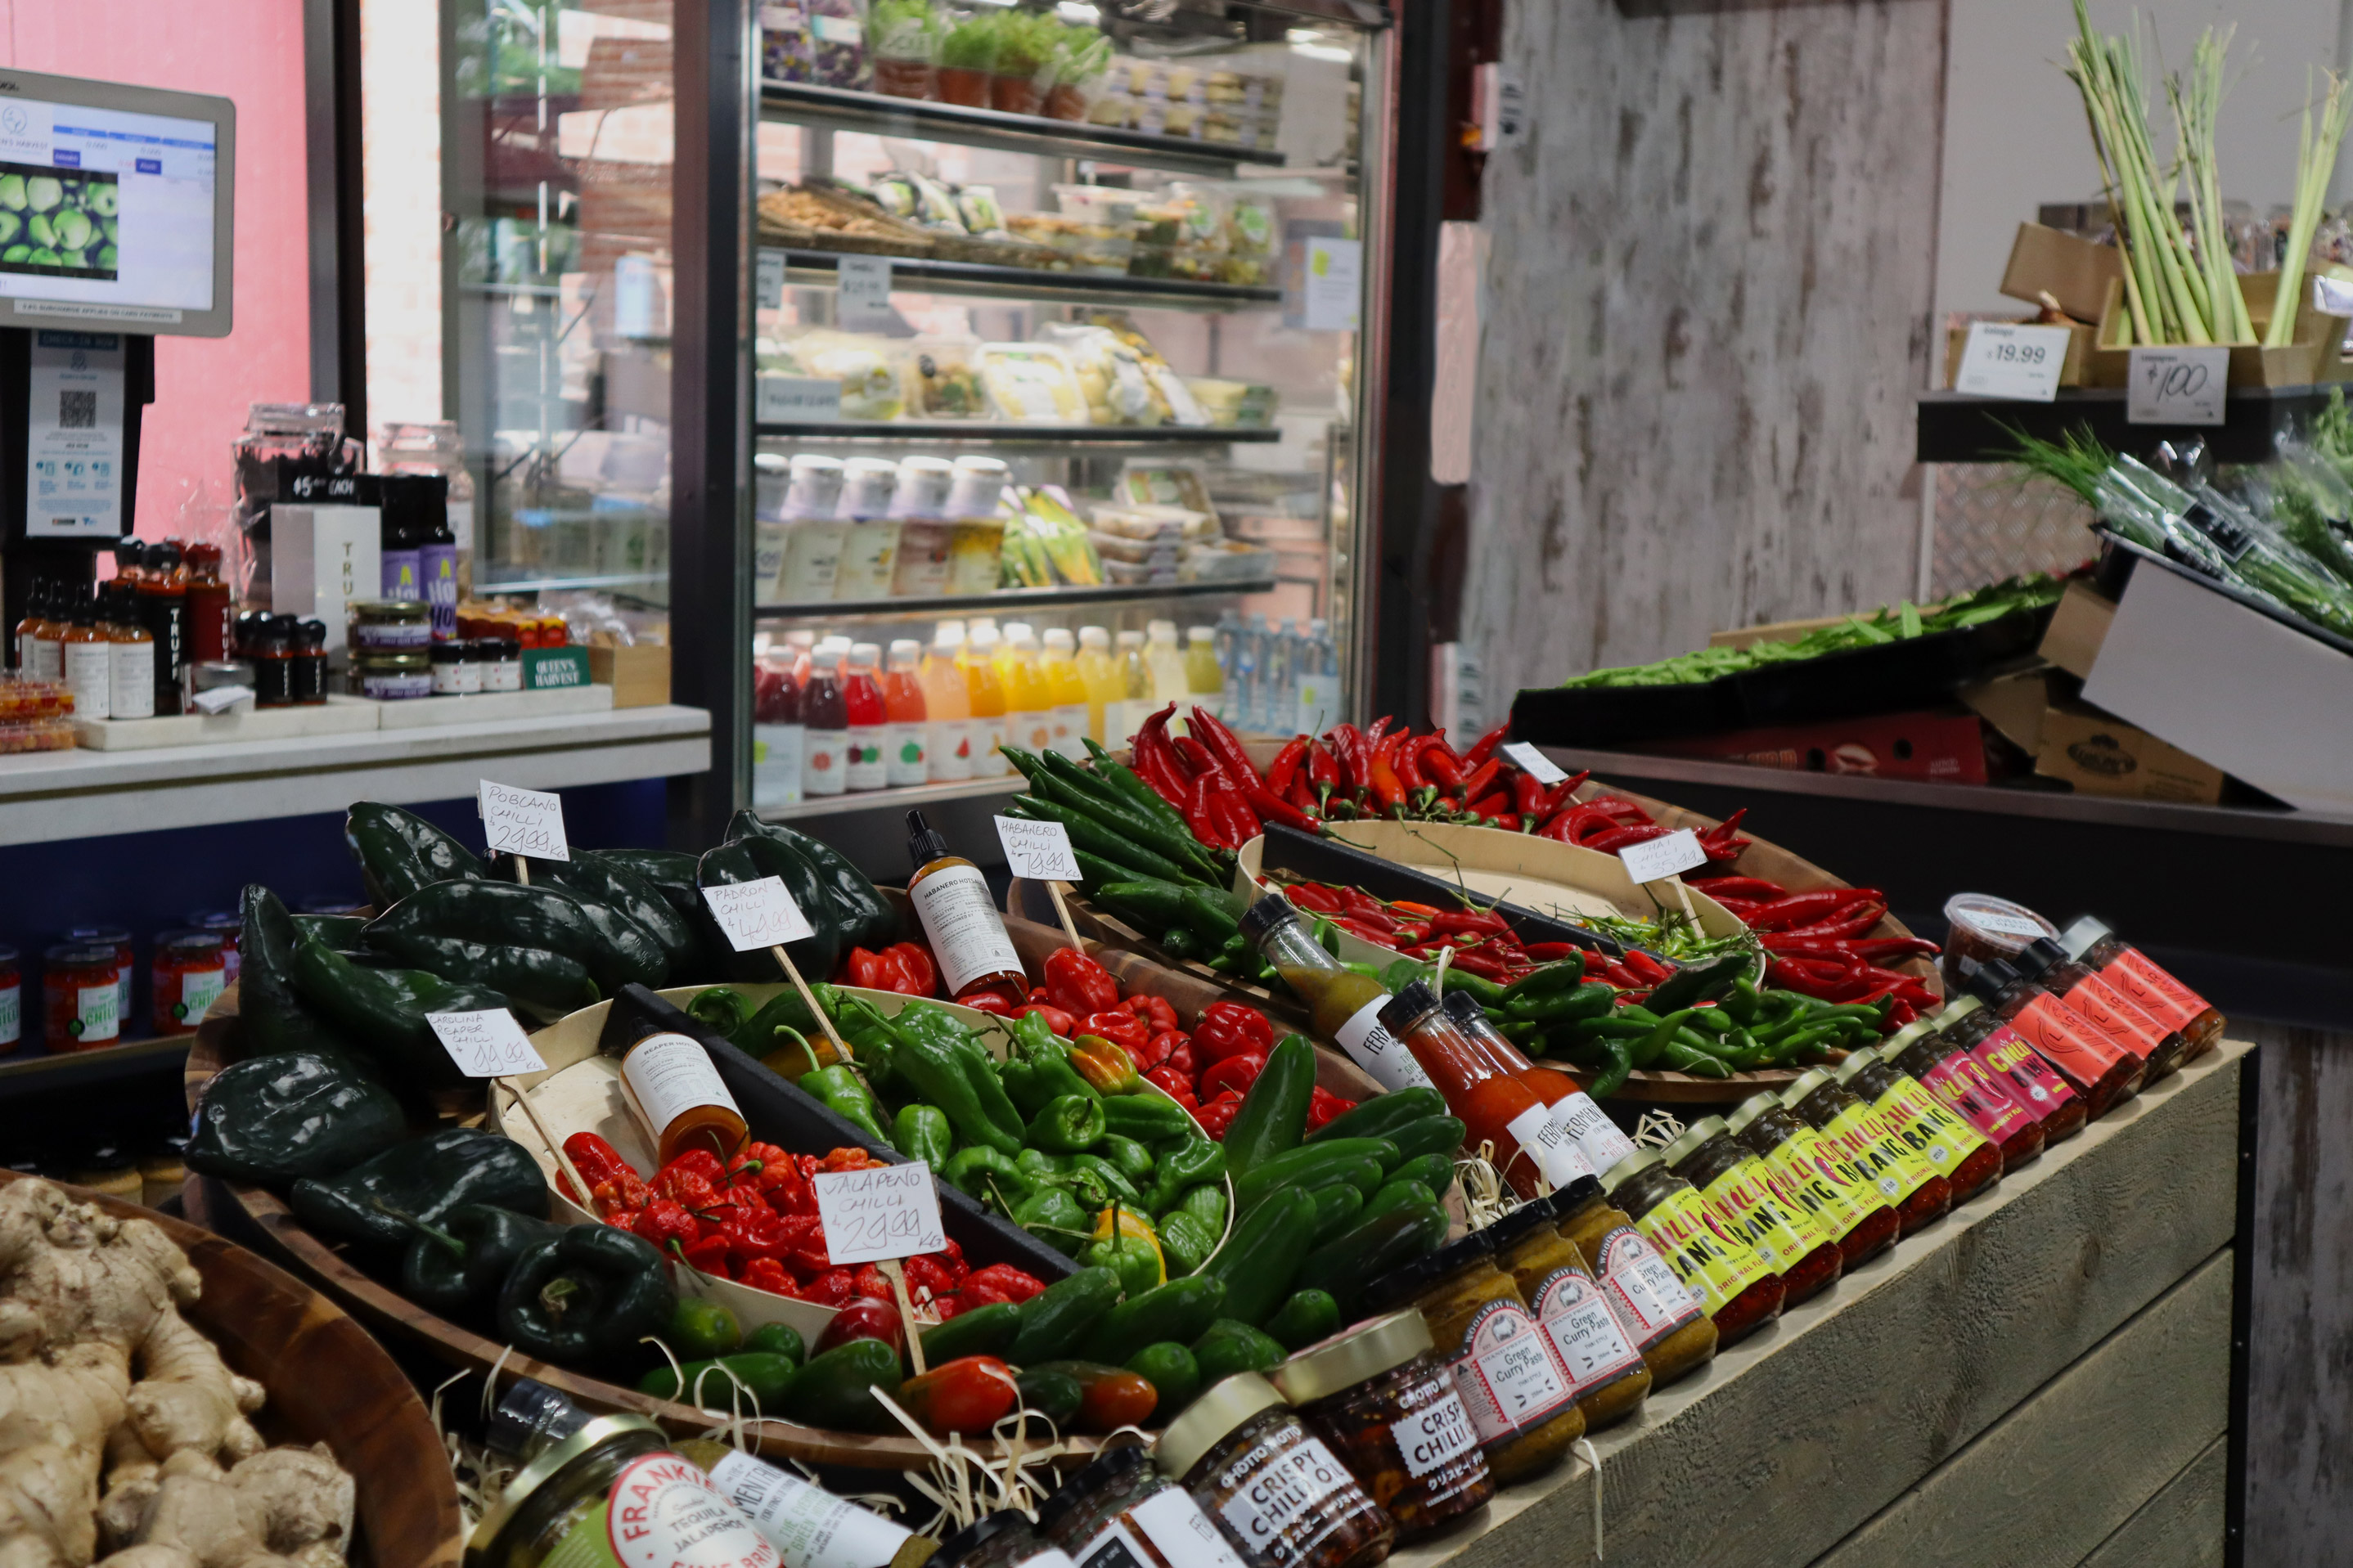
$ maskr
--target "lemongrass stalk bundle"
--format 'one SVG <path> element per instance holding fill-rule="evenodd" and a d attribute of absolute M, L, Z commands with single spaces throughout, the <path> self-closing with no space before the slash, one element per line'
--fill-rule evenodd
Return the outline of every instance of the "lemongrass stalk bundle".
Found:
<path fill-rule="evenodd" d="M 2168 96 L 2174 110 L 2179 158 L 2184 171 L 2196 239 L 2196 258 L 2208 302 L 2208 319 L 2218 342 L 2252 343 L 2256 340 L 2233 262 L 2223 212 L 2216 150 L 2216 129 L 2227 88 L 2223 66 L 2233 28 L 2225 28 L 2219 36 L 2210 27 L 2198 39 L 2189 73 L 2168 78 Z"/>
<path fill-rule="evenodd" d="M 2296 194 L 2274 311 L 2264 340 L 2267 346 L 2283 347 L 2292 342 L 2306 263 L 2338 150 L 2353 115 L 2353 94 L 2348 94 L 2346 80 L 2332 72 L 2326 73 L 2327 88 L 2316 136 L 2310 99 L 2309 78 L 2301 129 Z"/>

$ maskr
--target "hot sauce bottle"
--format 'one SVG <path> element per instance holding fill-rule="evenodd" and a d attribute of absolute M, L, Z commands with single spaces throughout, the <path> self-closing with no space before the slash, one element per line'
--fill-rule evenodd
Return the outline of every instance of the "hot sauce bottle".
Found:
<path fill-rule="evenodd" d="M 657 1165 L 666 1165 L 688 1150 L 705 1149 L 725 1163 L 748 1140 L 748 1124 L 702 1043 L 649 1019 L 637 1019 L 629 1026 L 630 1037 L 619 1050 L 621 1076 L 630 1102 L 657 1144 Z"/>
<path fill-rule="evenodd" d="M 1917 1079 L 1886 1064 L 1878 1047 L 1866 1047 L 1852 1053 L 1833 1072 L 1839 1082 L 1867 1101 L 1891 1134 L 1944 1174 L 1951 1186 L 1953 1205 L 1960 1205 L 2001 1174 L 2001 1152 L 1960 1119 L 1940 1105 Z"/>
<path fill-rule="evenodd" d="M 944 837 L 930 827 L 920 810 L 906 813 L 912 872 L 907 891 L 950 995 L 958 1000 L 988 992 L 1017 1000 L 1027 996 L 1029 987 L 1020 957 L 1012 943 L 983 873 L 970 860 L 950 854 Z"/>
<path fill-rule="evenodd" d="M 52 628 L 47 616 L 52 590 L 47 579 L 34 579 L 27 593 L 26 612 L 15 627 L 16 668 L 26 676 L 38 679 L 60 679 L 60 672 L 48 667 L 47 654 L 56 651 L 58 644 L 41 640 Z"/>
<path fill-rule="evenodd" d="M 1907 1026 L 1879 1047 L 1882 1058 L 1919 1081 L 1944 1105 L 2000 1150 L 2005 1175 L 2038 1157 L 2045 1146 L 2045 1133 L 2035 1114 L 2021 1103 L 2007 1079 L 1994 1074 L 1966 1049 L 1940 1033 L 1932 1021 L 1924 1019 Z"/>
<path fill-rule="evenodd" d="M 2144 1061 L 2144 1085 L 2172 1072 L 2188 1046 L 2184 1037 L 2119 993 L 2091 968 L 2071 960 L 2057 942 L 2039 938 L 2029 944 L 2013 963 L 2023 978 L 2057 995 L 2075 1019 Z"/>
<path fill-rule="evenodd" d="M 2036 1119 L 2048 1147 L 2080 1132 L 2088 1118 L 2084 1100 L 2047 1062 L 1978 997 L 1965 994 L 1950 1002 L 1929 1020 L 1938 1040 L 1966 1051 L 1996 1082 L 2008 1087 L 2018 1104 Z"/>
<path fill-rule="evenodd" d="M 1390 1000 L 1390 993 L 1378 980 L 1348 968 L 1317 943 L 1284 895 L 1272 892 L 1244 912 L 1239 927 L 1309 1009 L 1311 1030 L 1316 1037 L 1334 1043 L 1388 1091 L 1430 1084 L 1430 1079 L 1410 1052 L 1380 1023 L 1382 1011 Z"/>
<path fill-rule="evenodd" d="M 1446 994 L 1442 1005 L 1447 1016 L 1496 1068 L 1526 1082 L 1546 1104 L 1552 1119 L 1562 1126 L 1596 1171 L 1606 1171 L 1634 1151 L 1635 1144 L 1570 1077 L 1555 1069 L 1532 1063 L 1493 1024 L 1472 993 L 1458 989 Z"/>
<path fill-rule="evenodd" d="M 176 716 L 184 710 L 180 668 L 186 662 L 186 619 L 188 576 L 177 543 L 167 541 L 150 547 L 145 555 L 146 565 L 136 584 L 142 618 L 153 640 L 155 697 L 154 710 L 160 716 Z"/>
<path fill-rule="evenodd" d="M 1493 1144 L 1493 1162 L 1504 1179 L 1525 1198 L 1565 1187 L 1577 1178 L 1597 1173 L 1573 1141 L 1551 1117 L 1548 1105 L 1528 1082 L 1495 1068 L 1481 1047 L 1448 1018 L 1437 994 L 1423 982 L 1415 980 L 1379 1010 L 1380 1026 L 1403 1044 L 1446 1100 L 1450 1110 L 1465 1123 L 1464 1147 L 1476 1150 L 1483 1143 Z"/>
<path fill-rule="evenodd" d="M 2190 1060 L 2212 1048 L 2219 1039 L 2226 1020 L 2218 1010 L 2140 952 L 2122 942 L 2105 923 L 2087 914 L 2073 921 L 2058 940 L 2067 954 L 2090 969 L 2147 1014 L 2183 1035 L 2189 1046 L 2180 1059 Z"/>
<path fill-rule="evenodd" d="M 221 574 L 224 553 L 218 544 L 196 543 L 188 546 L 187 620 L 187 662 L 193 664 L 227 659 L 231 645 L 231 593 Z"/>
<path fill-rule="evenodd" d="M 1801 1075 L 1782 1094 L 1782 1104 L 1806 1120 L 1874 1184 L 1899 1217 L 1902 1236 L 1907 1237 L 1947 1213 L 1952 1202 L 1950 1183 L 1926 1161 L 1887 1134 L 1868 1104 L 1840 1084 L 1827 1068 L 1813 1068 Z"/>
<path fill-rule="evenodd" d="M 2096 1119 L 2116 1103 L 2137 1092 L 2144 1074 L 2142 1059 L 2075 1020 L 2059 998 L 2023 979 L 2007 963 L 1997 960 L 1970 972 L 1964 984 L 2084 1096 L 2089 1118 Z"/>
<path fill-rule="evenodd" d="M 888 709 L 876 673 L 881 652 L 877 644 L 861 643 L 851 646 L 842 684 L 846 726 L 849 736 L 845 786 L 852 793 L 883 789 L 890 784 L 886 748 L 890 738 Z"/>

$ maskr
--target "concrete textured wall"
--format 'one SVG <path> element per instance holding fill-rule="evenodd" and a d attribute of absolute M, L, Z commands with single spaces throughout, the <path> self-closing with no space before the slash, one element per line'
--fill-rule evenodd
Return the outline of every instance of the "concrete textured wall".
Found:
<path fill-rule="evenodd" d="M 1489 711 L 1500 714 L 1518 688 L 1701 646 L 1711 629 L 1879 604 L 1909 594 L 1916 574 L 1920 514 L 1911 453 L 1914 390 L 1925 384 L 1934 270 L 1946 23 L 1944 0 L 1873 0 L 1630 17 L 1611 0 L 1524 0 L 1509 6 L 1504 60 L 1526 85 L 1530 113 L 1525 140 L 1488 160 L 1483 218 L 1491 231 L 1476 431 L 1475 512 L 1463 636 L 1483 650 Z"/>

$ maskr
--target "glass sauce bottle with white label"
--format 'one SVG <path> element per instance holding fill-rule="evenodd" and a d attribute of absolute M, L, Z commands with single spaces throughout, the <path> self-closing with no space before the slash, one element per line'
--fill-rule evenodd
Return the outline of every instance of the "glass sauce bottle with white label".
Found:
<path fill-rule="evenodd" d="M 1319 1038 L 1331 1041 L 1388 1090 L 1430 1085 L 1430 1079 L 1404 1047 L 1379 1022 L 1380 1010 L 1389 1003 L 1390 992 L 1377 980 L 1349 969 L 1318 945 L 1285 897 L 1271 893 L 1248 909 L 1240 923 L 1240 932 L 1259 949 L 1290 989 L 1308 1004 L 1311 1031 Z"/>
<path fill-rule="evenodd" d="M 1017 1006 L 1028 996 L 1029 985 L 1018 953 L 1013 946 L 983 873 L 969 860 L 950 854 L 944 837 L 930 827 L 920 810 L 905 814 L 913 870 L 907 890 L 949 994 L 959 1001 L 984 993 L 997 993 Z"/>
<path fill-rule="evenodd" d="M 723 1163 L 742 1149 L 748 1138 L 748 1125 L 702 1042 L 667 1028 L 653 1019 L 629 1019 L 623 1026 L 624 1042 L 617 1052 L 608 1045 L 605 1050 L 618 1056 L 628 1100 L 656 1143 L 658 1168 L 691 1149 L 707 1149 Z"/>
<path fill-rule="evenodd" d="M 1445 1099 L 1450 1111 L 1465 1123 L 1464 1147 L 1474 1150 L 1490 1143 L 1494 1167 L 1523 1198 L 1533 1198 L 1596 1173 L 1574 1142 L 1552 1118 L 1542 1098 L 1526 1083 L 1493 1067 L 1474 1044 L 1447 1017 L 1439 999 L 1424 983 L 1409 984 L 1379 1013 L 1381 1026 L 1403 1043 Z"/>

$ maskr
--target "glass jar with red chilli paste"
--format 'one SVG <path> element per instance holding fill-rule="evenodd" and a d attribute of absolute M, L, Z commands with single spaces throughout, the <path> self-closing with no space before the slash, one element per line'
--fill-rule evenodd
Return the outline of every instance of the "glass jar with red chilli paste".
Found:
<path fill-rule="evenodd" d="M 227 986 L 226 945 L 216 933 L 195 931 L 175 931 L 158 934 L 151 971 L 153 1028 L 158 1035 L 184 1034 L 195 1029 L 213 1003 Z"/>
<path fill-rule="evenodd" d="M 2216 1008 L 2141 952 L 2121 942 L 2105 923 L 2087 914 L 2072 922 L 2059 940 L 2066 953 L 2090 969 L 2152 1016 L 2182 1034 L 2189 1046 L 2181 1059 L 2189 1060 L 2211 1049 L 2220 1039 L 2226 1019 Z"/>
<path fill-rule="evenodd" d="M 1782 1103 L 1822 1134 L 1833 1147 L 1873 1183 L 1896 1214 L 1905 1237 L 1946 1215 L 1951 1205 L 1951 1186 L 1943 1175 L 1886 1131 L 1866 1103 L 1837 1083 L 1829 1068 L 1813 1068 L 1799 1076 L 1782 1094 Z"/>
<path fill-rule="evenodd" d="M 1585 1420 L 1576 1403 L 1574 1380 L 1540 1329 L 1512 1277 L 1495 1268 L 1492 1240 L 1482 1232 L 1473 1232 L 1434 1253 L 1383 1275 L 1366 1286 L 1361 1306 L 1373 1314 L 1415 1306 L 1427 1322 L 1437 1353 L 1444 1359 L 1498 1485 L 1509 1485 L 1557 1465 L 1585 1431 Z"/>
<path fill-rule="evenodd" d="M 1965 994 L 1951 1001 L 1929 1019 L 1940 1041 L 1963 1048 L 1998 1083 L 2006 1085 L 2020 1106 L 2036 1117 L 2047 1147 L 2080 1132 L 2088 1118 L 2084 1100 L 1980 998 Z"/>
<path fill-rule="evenodd" d="M 600 1415 L 540 1451 L 491 1503 L 468 1542 L 467 1561 L 482 1568 L 782 1568 L 782 1556 L 694 1462 L 670 1448 L 670 1439 L 651 1422 L 633 1415 Z"/>
<path fill-rule="evenodd" d="M 1697 1189 L 1668 1169 L 1659 1150 L 1639 1150 L 1603 1176 L 1603 1186 L 1706 1310 L 1716 1326 L 1720 1346 L 1730 1345 L 1778 1316 L 1787 1292 L 1783 1282 L 1753 1247 L 1730 1247 L 1711 1224 Z"/>
<path fill-rule="evenodd" d="M 239 969 L 239 943 L 241 936 L 241 915 L 233 910 L 192 912 L 187 918 L 187 928 L 217 935 L 223 940 L 227 979 L 229 984 L 236 984 Z"/>
<path fill-rule="evenodd" d="M 1556 1207 L 1566 1194 L 1535 1199 L 1484 1227 L 1496 1249 L 1497 1266 L 1512 1278 L 1575 1384 L 1576 1396 L 1589 1434 L 1639 1413 L 1654 1381 L 1642 1354 L 1620 1323 L 1576 1243 L 1559 1231 Z M 1574 1184 L 1570 1192 L 1579 1198 L 1599 1193 L 1599 1178 L 1588 1177 Z"/>
<path fill-rule="evenodd" d="M 24 1039 L 22 982 L 18 951 L 13 947 L 0 945 L 0 1057 L 16 1050 Z"/>
<path fill-rule="evenodd" d="M 48 1052 L 58 1053 L 113 1045 L 121 1038 L 120 968 L 115 952 L 110 947 L 62 944 L 50 946 L 44 954 L 44 1044 Z"/>
<path fill-rule="evenodd" d="M 1225 1378 L 1203 1392 L 1166 1426 L 1154 1454 L 1159 1468 L 1180 1479 L 1202 1510 L 1223 1531 L 1250 1568 L 1368 1568 L 1387 1559 L 1397 1531 L 1388 1513 L 1367 1496 L 1354 1476 L 1265 1376 L 1246 1371 Z"/>
<path fill-rule="evenodd" d="M 1797 1305 L 1836 1281 L 1842 1270 L 1842 1257 L 1836 1244 L 1803 1207 L 1788 1203 L 1775 1188 L 1760 1160 L 1729 1136 L 1725 1120 L 1711 1116 L 1696 1121 L 1662 1150 L 1668 1167 L 1699 1190 L 1704 1208 L 1728 1246 L 1745 1237 L 1783 1279 L 1785 1308 Z"/>
<path fill-rule="evenodd" d="M 1652 1389 L 1663 1388 L 1704 1365 L 1715 1356 L 1719 1335 L 1700 1298 L 1687 1288 L 1651 1243 L 1635 1228 L 1630 1217 L 1601 1194 L 1598 1185 L 1581 1199 L 1575 1192 L 1556 1195 L 1561 1235 L 1575 1244 L 1600 1285 L 1604 1300 L 1652 1373 Z"/>
<path fill-rule="evenodd" d="M 1987 894 L 1965 892 L 1949 897 L 1943 910 L 1949 926 L 1939 966 L 1948 990 L 1959 990 L 1971 968 L 1987 963 L 2010 960 L 2037 937 L 2055 938 L 2059 931 L 2051 922 L 2028 907 Z"/>
<path fill-rule="evenodd" d="M 2110 1108 L 2137 1091 L 2144 1071 L 2142 1060 L 2075 1020 L 2056 996 L 2024 980 L 2008 963 L 1997 961 L 1971 972 L 1964 984 L 2084 1098 L 2088 1118 L 2098 1119 Z"/>
<path fill-rule="evenodd" d="M 2187 1038 L 2123 995 L 2092 969 L 2070 959 L 2057 942 L 2037 938 L 2012 963 L 2022 978 L 2058 996 L 2073 1018 L 2115 1045 L 2140 1058 L 2144 1064 L 2143 1087 L 2172 1072 L 2187 1048 Z"/>
<path fill-rule="evenodd" d="M 2045 1146 L 2045 1133 L 2032 1112 L 2021 1103 L 2009 1083 L 1941 1033 L 1932 1020 L 1921 1019 L 1905 1028 L 1878 1047 L 1881 1058 L 1921 1083 L 1938 1101 L 2000 1151 L 2002 1171 L 2005 1175 L 2038 1157 Z"/>
<path fill-rule="evenodd" d="M 1851 1054 L 1832 1073 L 1840 1084 L 1867 1102 L 1883 1125 L 1911 1152 L 1926 1159 L 1950 1184 L 1953 1205 L 1960 1205 L 2000 1176 L 2002 1167 L 2000 1151 L 1946 1108 L 1917 1080 L 1886 1064 L 1880 1047 L 1865 1047 Z"/>
<path fill-rule="evenodd" d="M 134 1016 L 132 1006 L 134 970 L 134 955 L 130 931 L 124 928 L 101 925 L 84 925 L 67 928 L 58 934 L 61 943 L 77 946 L 105 946 L 114 952 L 118 974 L 116 1016 L 120 1035 L 129 1035 Z"/>
<path fill-rule="evenodd" d="M 1138 1445 L 1107 1449 L 1078 1471 L 1038 1509 L 1038 1531 L 1083 1568 L 1243 1568 L 1240 1558 L 1186 1489 L 1167 1478 L 1154 1465 L 1150 1449 Z"/>
<path fill-rule="evenodd" d="M 1411 981 L 1379 1010 L 1379 1026 L 1403 1045 L 1446 1100 L 1450 1111 L 1465 1123 L 1464 1148 L 1493 1142 L 1494 1166 L 1522 1198 L 1531 1198 L 1596 1173 L 1566 1126 L 1552 1118 L 1548 1103 L 1533 1086 L 1494 1066 L 1482 1047 L 1446 1015 L 1437 994 L 1426 983 Z"/>
<path fill-rule="evenodd" d="M 1392 1521 L 1398 1546 L 1429 1537 L 1471 1516 L 1494 1495 L 1493 1474 L 1450 1373 L 1436 1355 L 1427 1324 L 1418 1311 L 1409 1309 L 1371 1319 L 1297 1352 L 1268 1375 Z"/>
<path fill-rule="evenodd" d="M 1781 1103 L 1778 1094 L 1766 1090 L 1741 1103 L 1725 1121 L 1731 1136 L 1757 1156 L 1787 1201 L 1810 1211 L 1818 1225 L 1837 1241 L 1845 1273 L 1890 1247 L 1897 1237 L 1901 1223 L 1880 1189 L 1821 1133 Z"/>

